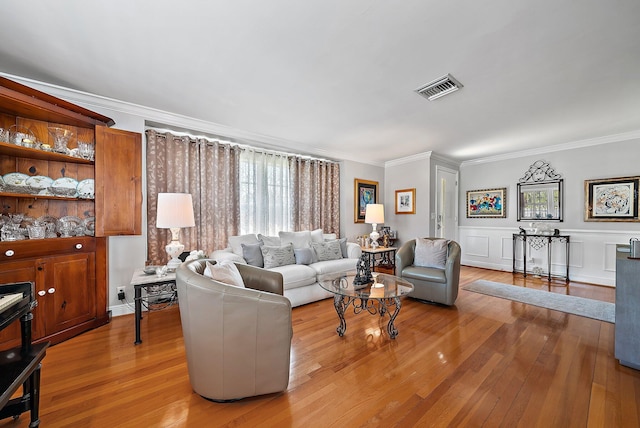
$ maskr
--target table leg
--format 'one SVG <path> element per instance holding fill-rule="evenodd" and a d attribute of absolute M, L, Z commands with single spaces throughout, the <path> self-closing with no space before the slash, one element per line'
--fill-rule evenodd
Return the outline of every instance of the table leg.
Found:
<path fill-rule="evenodd" d="M 339 295 L 340 294 L 334 294 L 334 306 L 338 315 L 340 321 L 340 325 L 338 326 L 336 330 L 339 336 L 342 337 L 346 331 L 346 321 L 344 315 L 345 310 L 349 303 L 348 297 Z"/>
<path fill-rule="evenodd" d="M 140 336 L 140 321 L 142 317 L 142 313 L 141 290 L 141 286 L 136 285 L 134 288 L 134 295 L 135 317 L 135 340 L 134 344 L 138 344 L 142 343 Z"/>
<path fill-rule="evenodd" d="M 393 300 L 395 305 L 395 309 L 393 313 L 389 312 L 390 318 L 387 327 L 387 331 L 391 339 L 395 339 L 398 335 L 398 331 L 394 324 L 395 319 L 399 313 L 401 306 L 401 301 L 399 297 L 395 297 L 395 298 L 387 300 Z M 383 307 L 385 312 L 389 311 L 385 299 L 381 299 L 381 307 Z"/>
<path fill-rule="evenodd" d="M 30 413 L 30 421 L 29 428 L 34 428 L 40 425 L 39 414 L 40 384 L 41 364 L 38 364 L 38 366 L 34 372 L 31 375 L 28 380 L 30 389 L 29 401 Z"/>

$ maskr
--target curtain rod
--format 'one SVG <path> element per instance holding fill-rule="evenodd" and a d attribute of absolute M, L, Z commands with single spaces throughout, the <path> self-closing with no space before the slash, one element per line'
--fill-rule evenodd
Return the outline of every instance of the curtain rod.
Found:
<path fill-rule="evenodd" d="M 218 137 L 214 138 L 206 136 L 197 136 L 186 132 L 163 128 L 158 128 L 147 126 L 145 127 L 145 131 L 151 130 L 159 134 L 169 133 L 179 137 L 183 136 L 192 139 L 203 139 L 210 143 L 216 142 L 239 147 L 242 150 L 250 150 L 265 154 L 272 154 L 290 156 L 306 159 L 331 163 L 339 163 L 338 161 L 306 155 L 299 154 L 275 150 L 252 146 L 248 144 L 223 139 Z"/>

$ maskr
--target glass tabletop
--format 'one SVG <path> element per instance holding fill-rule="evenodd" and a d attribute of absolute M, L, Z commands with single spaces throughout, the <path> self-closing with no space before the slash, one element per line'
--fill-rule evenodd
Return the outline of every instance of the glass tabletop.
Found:
<path fill-rule="evenodd" d="M 413 291 L 414 287 L 411 283 L 396 276 L 377 272 L 372 274 L 374 282 L 362 285 L 353 285 L 355 273 L 342 273 L 325 275 L 320 282 L 321 287 L 335 294 L 350 297 L 365 299 L 386 299 L 400 297 L 404 296 Z"/>

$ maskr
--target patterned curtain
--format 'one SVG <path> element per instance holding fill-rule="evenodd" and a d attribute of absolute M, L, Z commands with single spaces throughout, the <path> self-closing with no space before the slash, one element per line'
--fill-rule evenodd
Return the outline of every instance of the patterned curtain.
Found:
<path fill-rule="evenodd" d="M 340 237 L 340 171 L 339 164 L 335 162 L 291 156 L 289 160 L 289 166 L 293 230 L 310 230 L 322 228 L 325 233 L 335 233 Z"/>
<path fill-rule="evenodd" d="M 184 136 L 176 136 L 169 133 L 162 134 L 150 129 L 146 132 L 147 140 L 147 223 L 148 257 L 151 264 L 163 264 L 168 260 L 164 247 L 170 240 L 170 231 L 166 229 L 156 229 L 155 224 L 157 208 L 157 194 L 167 192 L 188 193 L 192 195 L 194 205 L 195 227 L 181 229 L 180 242 L 184 244 L 187 251 L 196 249 L 204 250 L 207 255 L 213 250 L 226 247 L 229 236 L 238 234 L 240 211 L 238 192 L 239 158 L 240 150 L 238 146 Z"/>

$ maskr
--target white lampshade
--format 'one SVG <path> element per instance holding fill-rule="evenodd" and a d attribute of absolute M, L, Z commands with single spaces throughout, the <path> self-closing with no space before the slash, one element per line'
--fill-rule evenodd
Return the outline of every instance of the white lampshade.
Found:
<path fill-rule="evenodd" d="M 372 224 L 372 231 L 370 235 L 372 247 L 375 249 L 379 246 L 377 241 L 380 236 L 377 230 L 377 224 L 384 223 L 384 204 L 369 204 L 366 206 L 365 217 L 365 223 Z"/>
<path fill-rule="evenodd" d="M 384 204 L 368 204 L 366 206 L 365 219 L 365 223 L 370 224 L 379 224 L 384 223 Z"/>
<path fill-rule="evenodd" d="M 178 257 L 184 250 L 184 245 L 179 242 L 180 227 L 191 227 L 195 226 L 192 198 L 191 194 L 179 193 L 158 193 L 156 224 L 156 228 L 170 228 L 172 238 L 170 243 L 165 248 L 170 259 L 167 265 L 168 271 L 174 271 L 181 262 Z"/>
<path fill-rule="evenodd" d="M 158 193 L 156 227 L 159 228 L 171 228 L 194 227 L 195 225 L 192 198 L 191 194 L 181 193 Z"/>

